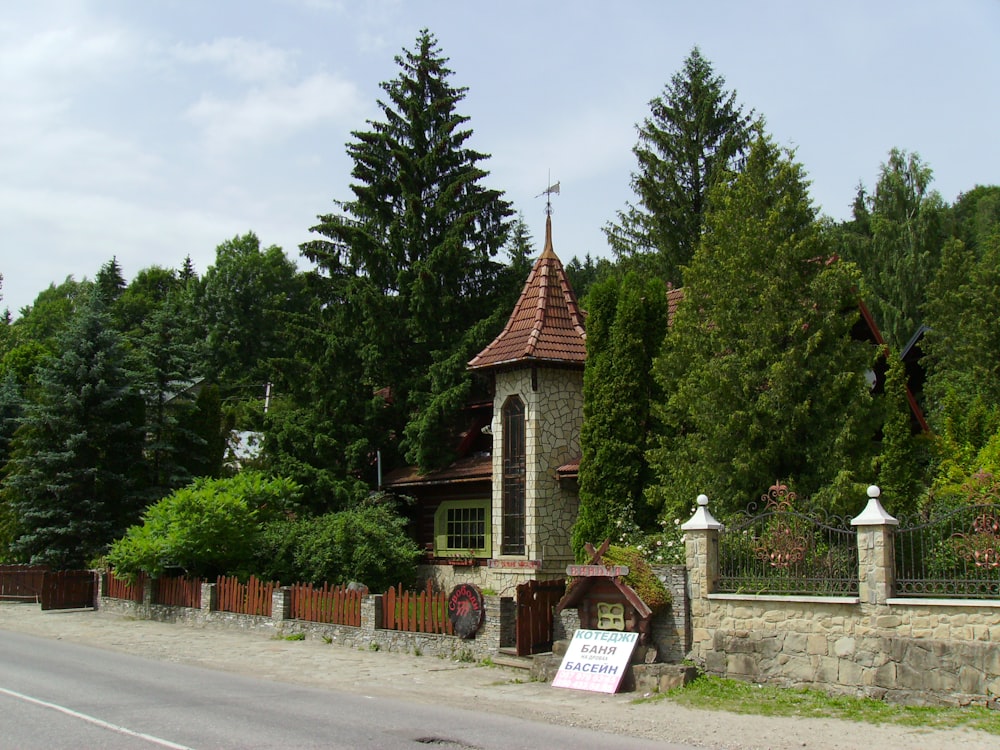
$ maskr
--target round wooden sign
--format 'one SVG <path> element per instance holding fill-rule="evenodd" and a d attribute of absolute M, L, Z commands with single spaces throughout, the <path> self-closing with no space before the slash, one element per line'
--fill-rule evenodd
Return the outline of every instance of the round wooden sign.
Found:
<path fill-rule="evenodd" d="M 448 614 L 453 626 L 455 634 L 463 638 L 470 638 L 476 633 L 483 623 L 485 616 L 485 609 L 482 595 L 478 588 L 471 584 L 459 584 L 453 588 L 448 598 Z"/>

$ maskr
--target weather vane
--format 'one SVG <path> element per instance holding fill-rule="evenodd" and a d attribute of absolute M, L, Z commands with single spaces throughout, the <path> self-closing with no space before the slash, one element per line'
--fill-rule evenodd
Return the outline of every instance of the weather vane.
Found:
<path fill-rule="evenodd" d="M 552 212 L 551 201 L 551 194 L 560 194 L 560 182 L 557 181 L 556 183 L 552 184 L 542 192 L 535 196 L 536 198 L 546 194 L 546 214 L 550 216 Z"/>

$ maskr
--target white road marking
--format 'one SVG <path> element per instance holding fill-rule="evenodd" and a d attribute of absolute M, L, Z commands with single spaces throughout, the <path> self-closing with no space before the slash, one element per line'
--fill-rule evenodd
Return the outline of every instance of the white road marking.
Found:
<path fill-rule="evenodd" d="M 59 705 L 41 700 L 33 697 L 0 687 L 0 693 L 7 695 L 20 700 L 57 711 L 69 716 L 85 721 L 102 728 L 129 736 L 135 737 L 172 750 L 195 750 L 190 747 L 172 742 L 168 740 L 144 733 L 135 731 Z"/>

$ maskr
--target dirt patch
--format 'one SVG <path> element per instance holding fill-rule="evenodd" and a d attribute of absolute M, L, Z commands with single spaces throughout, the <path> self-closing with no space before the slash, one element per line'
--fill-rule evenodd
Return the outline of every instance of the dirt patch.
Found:
<path fill-rule="evenodd" d="M 749 748 L 851 750 L 862 747 L 938 750 L 961 748 L 997 748 L 997 737 L 965 730 L 933 730 L 870 725 L 834 720 L 759 717 L 690 709 L 663 702 L 635 703 L 636 694 L 604 695 L 554 688 L 546 683 L 528 681 L 527 672 L 408 654 L 362 651 L 317 640 L 285 641 L 259 634 L 208 627 L 204 628 L 129 619 L 91 610 L 43 612 L 35 604 L 0 602 L 0 628 L 122 652 L 150 659 L 177 662 L 314 687 L 463 707 L 546 722 L 713 748 Z"/>

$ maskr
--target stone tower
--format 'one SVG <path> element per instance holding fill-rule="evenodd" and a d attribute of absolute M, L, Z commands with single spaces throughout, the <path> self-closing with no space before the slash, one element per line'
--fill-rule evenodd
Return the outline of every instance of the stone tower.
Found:
<path fill-rule="evenodd" d="M 578 511 L 578 492 L 560 479 L 559 468 L 579 461 L 583 405 L 583 371 L 586 352 L 584 317 L 552 243 L 551 216 L 547 217 L 544 250 L 536 261 L 507 324 L 495 340 L 468 363 L 470 369 L 490 372 L 494 378 L 492 502 L 493 559 L 489 565 L 498 591 L 529 577 L 560 577 L 573 559 L 569 536 Z"/>

